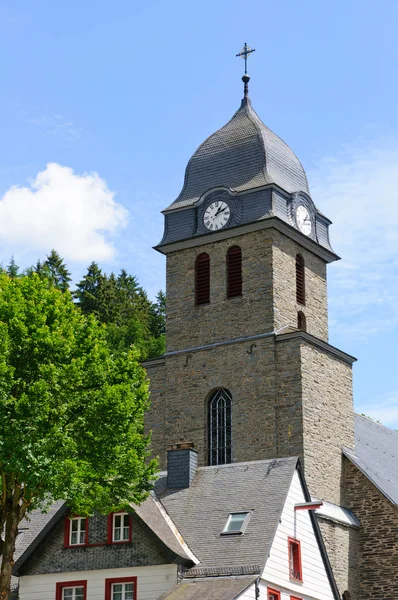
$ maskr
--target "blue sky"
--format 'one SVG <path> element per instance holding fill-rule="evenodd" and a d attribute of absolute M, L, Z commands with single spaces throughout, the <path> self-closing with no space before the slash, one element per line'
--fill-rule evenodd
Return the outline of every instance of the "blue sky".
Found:
<path fill-rule="evenodd" d="M 314 202 L 333 222 L 331 237 L 335 250 L 344 260 L 329 266 L 330 342 L 360 359 L 354 368 L 356 409 L 398 429 L 398 391 L 396 339 L 398 332 L 398 176 L 397 45 L 398 3 L 394 0 L 336 0 L 332 4 L 311 0 L 272 2 L 266 0 L 185 2 L 178 0 L 137 2 L 92 0 L 60 2 L 41 0 L 0 1 L 0 231 L 0 261 L 7 263 L 11 254 L 25 267 L 55 247 L 64 257 L 77 280 L 91 260 L 97 260 L 106 271 L 128 268 L 152 296 L 164 285 L 164 258 L 150 248 L 162 238 L 162 210 L 179 194 L 187 160 L 204 138 L 224 124 L 238 107 L 242 93 L 243 61 L 234 57 L 246 40 L 256 51 L 249 61 L 251 99 L 262 120 L 291 146 L 306 168 Z"/>

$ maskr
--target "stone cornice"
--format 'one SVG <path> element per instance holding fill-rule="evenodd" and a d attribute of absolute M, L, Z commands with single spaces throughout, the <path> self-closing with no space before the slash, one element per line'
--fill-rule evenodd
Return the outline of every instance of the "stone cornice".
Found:
<path fill-rule="evenodd" d="M 155 246 L 154 249 L 163 254 L 166 254 L 177 251 L 223 240 L 263 229 L 274 228 L 292 239 L 313 253 L 329 263 L 340 259 L 340 257 L 332 251 L 315 242 L 278 217 L 273 216 L 250 223 L 229 228 L 220 231 L 193 237 L 168 244 Z"/>
<path fill-rule="evenodd" d="M 282 342 L 287 341 L 293 339 L 299 339 L 317 348 L 330 354 L 348 364 L 352 365 L 352 364 L 358 360 L 354 357 L 344 352 L 324 341 L 308 333 L 303 331 L 297 330 L 298 331 L 290 332 L 286 333 L 276 334 L 276 342 Z"/>

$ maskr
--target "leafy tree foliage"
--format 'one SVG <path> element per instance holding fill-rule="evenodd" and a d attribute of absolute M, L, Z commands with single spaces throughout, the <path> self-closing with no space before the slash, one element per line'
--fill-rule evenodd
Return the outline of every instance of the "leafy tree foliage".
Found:
<path fill-rule="evenodd" d="M 130 502 L 140 503 L 145 497 L 153 481 L 156 464 L 148 459 L 148 437 L 144 436 L 143 417 L 148 405 L 148 387 L 144 372 L 137 361 L 137 354 L 126 345 L 124 352 L 113 352 L 108 344 L 106 326 L 99 324 L 93 314 L 87 314 L 75 306 L 69 292 L 62 292 L 46 278 L 42 279 L 35 273 L 29 276 L 13 278 L 2 272 L 0 277 L 0 464 L 0 531 L 5 531 L 0 545 L 0 598 L 5 600 L 9 597 L 11 572 L 19 522 L 34 508 L 43 508 L 55 499 L 65 499 L 73 512 L 86 516 L 96 510 L 105 513 L 126 509 Z"/>

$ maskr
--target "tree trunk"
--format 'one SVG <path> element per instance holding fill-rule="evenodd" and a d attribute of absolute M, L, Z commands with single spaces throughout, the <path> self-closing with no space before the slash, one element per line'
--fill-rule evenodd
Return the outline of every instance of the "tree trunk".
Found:
<path fill-rule="evenodd" d="M 20 519 L 20 506 L 11 506 L 6 514 L 4 544 L 3 544 L 2 561 L 0 575 L 0 600 L 9 600 L 10 594 L 12 570 L 14 563 L 14 556 L 16 539 L 18 532 L 18 527 Z"/>

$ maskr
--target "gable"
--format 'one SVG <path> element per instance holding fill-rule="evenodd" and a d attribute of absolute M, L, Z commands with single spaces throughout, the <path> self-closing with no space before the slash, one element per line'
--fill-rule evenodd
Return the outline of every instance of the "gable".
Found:
<path fill-rule="evenodd" d="M 95 515 L 89 519 L 88 540 L 87 546 L 64 548 L 65 519 L 61 518 L 50 533 L 26 562 L 19 569 L 18 575 L 42 575 L 48 573 L 96 570 L 97 568 L 107 569 L 151 565 L 169 564 L 174 558 L 157 539 L 155 535 L 134 515 L 132 519 L 132 531 L 131 542 L 120 544 L 108 544 L 108 516 Z"/>
<path fill-rule="evenodd" d="M 295 505 L 307 501 L 297 470 L 294 475 L 264 570 L 261 578 L 277 590 L 289 588 L 292 596 L 302 597 L 309 596 L 326 600 L 334 600 L 335 596 L 331 587 L 310 515 L 309 510 L 294 510 Z M 288 541 L 290 537 L 300 542 L 302 571 L 302 583 L 297 583 L 291 580 L 289 573 Z"/>

